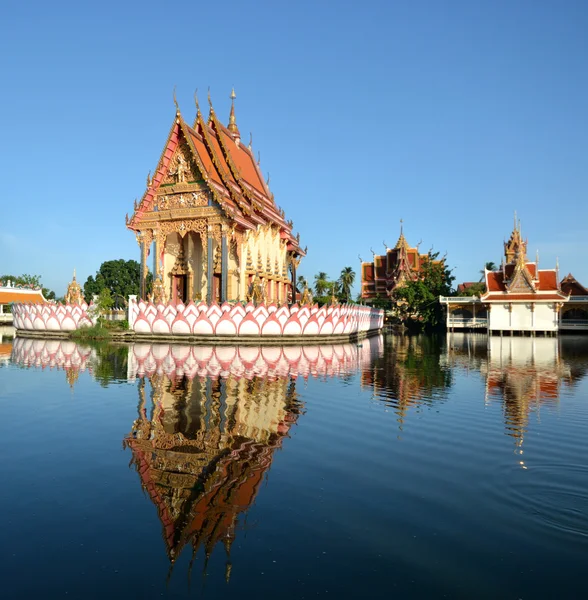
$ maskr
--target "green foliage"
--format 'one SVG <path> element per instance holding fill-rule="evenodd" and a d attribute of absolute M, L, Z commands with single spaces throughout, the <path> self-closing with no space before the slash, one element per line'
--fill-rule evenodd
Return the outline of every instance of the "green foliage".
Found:
<path fill-rule="evenodd" d="M 314 292 L 315 298 L 317 298 L 325 296 L 330 287 L 330 283 L 328 280 L 328 275 L 324 272 L 320 272 L 314 276 Z"/>
<path fill-rule="evenodd" d="M 345 302 L 349 302 L 351 295 L 351 288 L 355 280 L 356 275 L 352 267 L 348 266 L 342 269 L 338 282 L 339 283 L 341 300 Z"/>
<path fill-rule="evenodd" d="M 486 288 L 485 283 L 481 282 L 475 282 L 457 295 L 464 297 L 479 296 L 486 292 Z"/>
<path fill-rule="evenodd" d="M 103 387 L 107 387 L 111 383 L 122 380 L 126 380 L 127 373 L 128 353 L 128 347 L 124 346 L 117 346 L 109 344 L 92 344 L 96 351 L 96 362 L 93 368 L 93 374 L 96 381 Z"/>
<path fill-rule="evenodd" d="M 102 316 L 112 308 L 114 304 L 114 300 L 112 296 L 111 292 L 109 288 L 103 288 L 98 295 L 96 304 L 99 311 Z"/>
<path fill-rule="evenodd" d="M 110 331 L 105 327 L 99 323 L 90 327 L 84 327 L 80 329 L 73 331 L 71 335 L 72 339 L 80 341 L 89 340 L 109 340 L 111 336 Z"/>
<path fill-rule="evenodd" d="M 84 296 L 89 303 L 95 295 L 99 295 L 105 288 L 109 290 L 113 301 L 113 305 L 118 306 L 125 306 L 129 295 L 138 295 L 140 292 L 140 266 L 138 262 L 134 260 L 127 260 L 120 259 L 107 261 L 102 263 L 95 277 L 89 276 L 84 285 Z M 149 285 L 151 277 L 149 273 L 148 280 Z"/>
<path fill-rule="evenodd" d="M 421 266 L 420 277 L 415 281 L 410 281 L 394 289 L 392 296 L 392 314 L 397 321 L 412 329 L 430 329 L 439 327 L 443 322 L 443 315 L 441 306 L 438 301 L 438 296 L 448 296 L 452 294 L 452 285 L 454 278 L 443 261 L 437 263 L 438 253 L 429 252 L 426 260 Z"/>

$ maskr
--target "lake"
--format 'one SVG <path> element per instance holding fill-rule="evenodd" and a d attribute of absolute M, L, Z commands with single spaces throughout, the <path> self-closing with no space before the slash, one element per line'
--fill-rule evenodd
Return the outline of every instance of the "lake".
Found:
<path fill-rule="evenodd" d="M 0 341 L 0 482 L 2 598 L 264 598 L 364 597 L 497 599 L 578 598 L 588 594 L 588 337 L 490 337 L 478 334 L 450 334 L 439 337 L 378 336 L 356 344 L 295 347 L 224 347 L 153 344 L 82 346 L 74 343 L 5 337 Z"/>

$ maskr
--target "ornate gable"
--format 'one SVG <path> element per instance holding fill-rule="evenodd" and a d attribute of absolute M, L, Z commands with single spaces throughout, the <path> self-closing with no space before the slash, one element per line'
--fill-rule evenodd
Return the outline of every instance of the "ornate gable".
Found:
<path fill-rule="evenodd" d="M 173 154 L 166 168 L 164 177 L 160 185 L 167 186 L 177 184 L 202 183 L 205 182 L 193 159 L 192 153 L 187 142 L 182 135 L 180 141 Z"/>
<path fill-rule="evenodd" d="M 507 291 L 513 293 L 527 293 L 531 292 L 535 294 L 536 290 L 535 283 L 531 274 L 527 268 L 524 255 L 522 253 L 517 256 L 517 262 L 511 278 L 506 285 Z"/>

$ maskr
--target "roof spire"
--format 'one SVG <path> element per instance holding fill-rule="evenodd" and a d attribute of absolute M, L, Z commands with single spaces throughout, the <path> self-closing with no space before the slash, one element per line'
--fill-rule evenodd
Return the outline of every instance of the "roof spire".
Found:
<path fill-rule="evenodd" d="M 209 123 L 211 119 L 213 114 L 214 114 L 214 109 L 212 104 L 210 90 L 210 85 L 208 88 L 208 101 L 210 109 L 209 112 Z"/>
<path fill-rule="evenodd" d="M 234 106 L 234 102 L 236 95 L 233 87 L 230 95 L 231 103 L 231 107 L 230 112 L 228 129 L 232 134 L 235 139 L 240 138 L 240 133 L 236 123 L 235 111 Z"/>
<path fill-rule="evenodd" d="M 176 87 L 174 84 L 173 95 L 173 99 L 176 109 L 176 114 L 179 115 L 180 113 L 180 111 L 176 95 Z"/>
<path fill-rule="evenodd" d="M 199 102 L 197 94 L 198 93 L 198 89 L 196 88 L 194 92 L 194 98 L 195 104 L 197 111 L 197 116 L 200 115 L 200 109 Z"/>
<path fill-rule="evenodd" d="M 400 231 L 400 235 L 397 242 L 395 246 L 395 249 L 400 249 L 402 248 L 406 250 L 408 249 L 408 245 L 405 238 L 403 234 L 403 219 L 400 219 L 400 225 L 401 223 Z"/>
<path fill-rule="evenodd" d="M 516 231 L 518 228 L 517 212 L 515 208 L 514 215 L 514 230 Z"/>

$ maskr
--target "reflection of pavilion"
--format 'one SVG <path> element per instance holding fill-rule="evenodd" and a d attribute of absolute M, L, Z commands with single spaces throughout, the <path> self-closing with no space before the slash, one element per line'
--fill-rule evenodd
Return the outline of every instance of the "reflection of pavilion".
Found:
<path fill-rule="evenodd" d="M 458 333 L 451 333 L 447 335 L 448 361 L 453 365 L 479 370 L 485 378 L 485 402 L 489 403 L 497 399 L 502 403 L 507 434 L 514 438 L 520 453 L 531 412 L 540 410 L 541 406 L 557 404 L 563 388 L 572 386 L 586 375 L 586 356 L 588 352 L 588 340 L 567 337 L 553 338 L 500 337 Z M 575 360 L 576 353 L 581 359 Z"/>
<path fill-rule="evenodd" d="M 362 387 L 367 386 L 373 388 L 374 396 L 392 407 L 398 416 L 398 420 L 401 429 L 409 408 L 425 404 L 431 404 L 441 398 L 445 389 L 451 385 L 451 371 L 441 363 L 441 345 L 439 339 L 427 336 L 388 336 L 384 339 L 388 349 L 376 358 L 363 366 L 361 378 Z"/>
<path fill-rule="evenodd" d="M 562 385 L 571 383 L 571 375 L 569 367 L 560 359 L 559 342 L 553 338 L 505 338 L 489 337 L 489 356 L 486 368 L 481 370 L 486 376 L 486 402 L 498 397 L 503 403 L 507 432 L 517 440 L 517 445 L 522 445 L 523 437 L 527 427 L 530 412 L 538 410 L 542 404 L 553 404 L 558 402 Z"/>
<path fill-rule="evenodd" d="M 133 455 L 132 461 L 140 477 L 142 485 L 157 508 L 169 560 L 174 562 L 186 545 L 191 544 L 194 557 L 199 548 L 203 546 L 207 559 L 218 542 L 222 542 L 227 552 L 227 577 L 230 572 L 230 548 L 234 538 L 239 514 L 246 511 L 254 501 L 261 482 L 273 459 L 273 455 L 299 414 L 294 380 L 283 378 L 272 380 L 240 380 L 170 378 L 164 375 L 154 375 L 139 382 L 139 415 L 125 441 Z M 149 391 L 151 408 L 147 409 Z"/>

